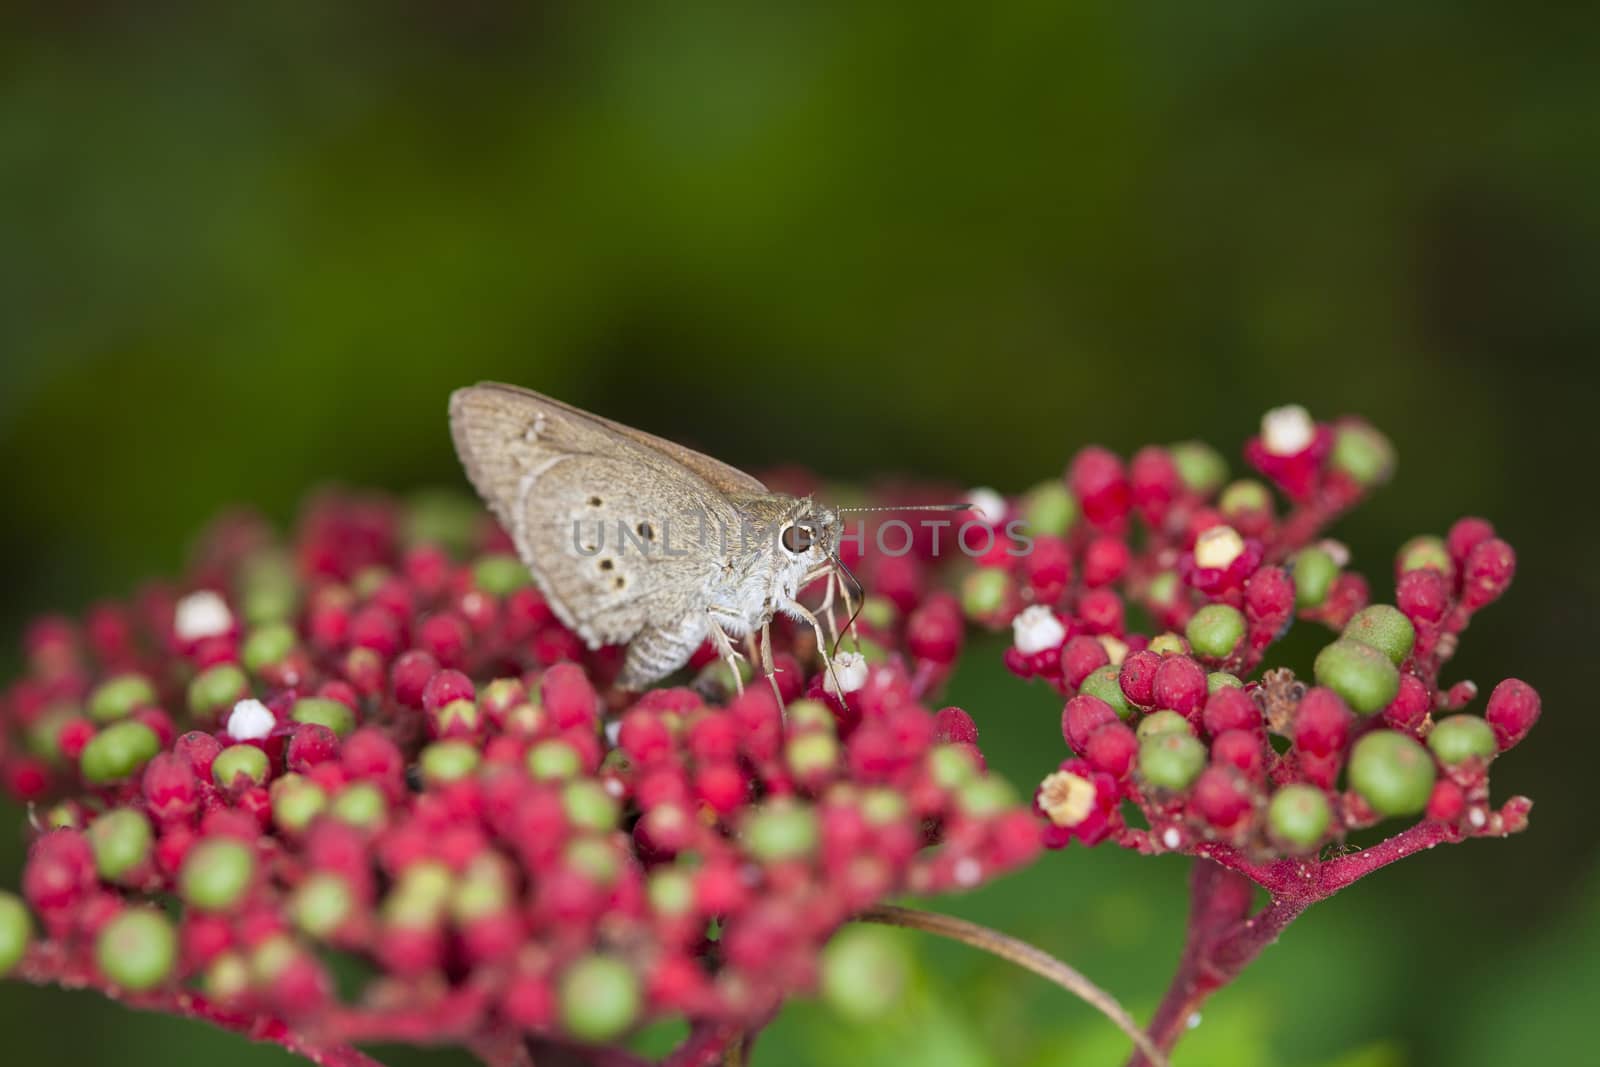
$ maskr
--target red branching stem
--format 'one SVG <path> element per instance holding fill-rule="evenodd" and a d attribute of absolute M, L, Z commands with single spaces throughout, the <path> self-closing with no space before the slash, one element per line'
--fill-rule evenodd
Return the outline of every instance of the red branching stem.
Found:
<path fill-rule="evenodd" d="M 206 1022 L 254 1041 L 277 1045 L 319 1067 L 382 1067 L 380 1063 L 348 1045 L 326 1045 L 308 1040 L 281 1020 L 264 1016 L 229 1011 L 192 992 L 182 989 L 139 994 L 123 991 L 102 981 L 93 968 L 75 965 L 55 944 L 43 943 L 32 946 L 12 976 L 35 985 L 56 985 L 72 989 L 91 989 L 137 1010 L 153 1011 Z"/>
<path fill-rule="evenodd" d="M 1197 844 L 1191 876 L 1191 908 L 1184 949 L 1176 972 L 1147 1032 L 1160 1050 L 1171 1051 L 1206 998 L 1230 983 L 1308 907 L 1373 872 L 1420 851 L 1462 839 L 1462 833 L 1453 826 L 1425 821 L 1361 851 L 1323 861 L 1285 859 L 1265 864 L 1252 863 L 1236 849 L 1213 843 Z M 1252 883 L 1267 890 L 1271 899 L 1262 909 L 1250 915 Z M 1147 1067 L 1150 1061 L 1136 1052 L 1128 1067 Z"/>
<path fill-rule="evenodd" d="M 764 1023 L 748 1028 L 722 1024 L 705 1023 L 697 1025 L 681 1045 L 661 1061 L 663 1067 L 715 1067 L 727 1063 L 742 1063 L 745 1050 Z"/>
<path fill-rule="evenodd" d="M 1454 826 L 1440 823 L 1424 822 L 1358 852 L 1330 860 L 1320 865 L 1320 888 L 1324 897 L 1389 864 L 1413 854 L 1440 844 L 1457 842 L 1463 839 L 1461 831 Z"/>

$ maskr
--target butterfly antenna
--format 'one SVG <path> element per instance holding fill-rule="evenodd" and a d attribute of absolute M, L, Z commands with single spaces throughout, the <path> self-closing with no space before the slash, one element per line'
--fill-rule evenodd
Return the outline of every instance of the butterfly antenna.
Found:
<path fill-rule="evenodd" d="M 854 512 L 887 511 L 899 512 L 906 511 L 932 511 L 953 512 L 974 510 L 973 503 L 959 503 L 928 505 L 887 505 L 838 507 L 832 510 L 839 513 Z"/>

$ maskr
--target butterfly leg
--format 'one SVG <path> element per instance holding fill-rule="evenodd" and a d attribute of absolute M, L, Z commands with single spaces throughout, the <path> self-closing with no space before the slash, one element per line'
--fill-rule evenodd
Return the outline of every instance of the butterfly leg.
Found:
<path fill-rule="evenodd" d="M 835 586 L 833 573 L 831 567 L 825 577 L 825 593 L 817 611 L 825 622 L 831 649 L 837 649 L 840 639 L 840 633 L 835 611 Z"/>
<path fill-rule="evenodd" d="M 770 684 L 780 709 L 784 708 L 784 703 L 781 691 L 776 678 L 777 669 L 774 664 L 770 632 L 770 620 L 762 625 L 760 639 L 761 660 L 762 668 Z"/>
<path fill-rule="evenodd" d="M 736 693 L 742 696 L 744 691 L 744 684 L 738 661 L 744 658 L 733 646 L 729 637 L 718 621 L 717 613 L 714 609 L 707 612 L 709 633 L 711 639 L 719 654 L 728 665 L 733 675 Z"/>
<path fill-rule="evenodd" d="M 817 616 L 803 605 L 791 598 L 779 602 L 779 608 L 787 614 L 806 622 L 812 627 L 818 646 L 818 651 L 829 677 L 832 681 L 834 690 L 843 701 L 843 691 L 834 669 L 832 658 L 829 652 L 821 623 Z"/>

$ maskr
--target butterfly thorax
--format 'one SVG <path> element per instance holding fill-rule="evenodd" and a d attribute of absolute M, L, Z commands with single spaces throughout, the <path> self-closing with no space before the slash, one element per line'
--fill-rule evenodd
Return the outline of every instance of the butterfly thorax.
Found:
<path fill-rule="evenodd" d="M 731 500 L 746 523 L 723 563 L 725 580 L 712 598 L 712 608 L 728 618 L 730 632 L 748 633 L 759 628 L 786 604 L 794 601 L 808 578 L 827 566 L 837 550 L 839 527 L 838 514 L 808 498 L 797 498 L 783 494 L 769 494 Z"/>

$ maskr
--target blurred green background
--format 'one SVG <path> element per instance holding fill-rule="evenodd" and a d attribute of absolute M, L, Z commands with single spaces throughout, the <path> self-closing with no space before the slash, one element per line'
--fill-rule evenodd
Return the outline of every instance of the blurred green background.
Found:
<path fill-rule="evenodd" d="M 1339 528 L 1384 595 L 1393 547 L 1469 512 L 1490 516 L 1521 553 L 1521 574 L 1507 599 L 1476 622 L 1451 674 L 1488 685 L 1513 672 L 1543 690 L 1547 719 L 1495 772 L 1496 791 L 1539 800 L 1527 835 L 1427 853 L 1313 910 L 1211 1007 L 1176 1059 L 1180 1067 L 1312 1067 L 1569 1062 L 1590 1046 L 1600 935 L 1600 867 L 1588 794 L 1600 730 L 1579 663 L 1595 645 L 1593 427 L 1600 321 L 1598 8 L 1478 2 L 920 5 L 908 16 L 871 5 L 701 8 L 411 0 L 399 4 L 257 5 L 202 16 L 181 5 L 78 0 L 11 10 L 0 50 L 0 620 L 8 649 L 30 613 L 73 607 L 180 566 L 188 536 L 214 511 L 243 501 L 285 520 L 308 488 L 330 481 L 397 488 L 460 483 L 442 416 L 450 388 L 487 377 L 522 383 L 748 466 L 797 461 L 844 479 L 898 470 L 1014 490 L 1058 472 L 1074 448 L 1206 437 L 1233 454 L 1266 406 L 1295 400 L 1324 415 L 1358 411 L 1392 434 L 1402 459 L 1397 482 Z M 902 1010 L 870 1030 L 799 1004 L 760 1042 L 755 1064 L 1067 1065 L 1117 1063 L 1125 1048 L 1108 1024 L 1048 986 L 966 950 L 904 935 L 921 965 Z M 1103 850 L 1072 850 L 950 906 L 1059 952 L 1147 1017 L 1177 959 L 1185 864 Z M 285 1056 L 202 1028 L 15 984 L 0 986 L 7 1062 L 283 1064 Z M 1006 677 L 989 654 L 957 678 L 951 697 L 975 712 L 996 765 L 1025 785 L 1057 759 L 1056 700 Z M 0 846 L 0 884 L 15 884 L 20 837 Z M 462 1062 L 450 1053 L 394 1053 L 393 1064 Z"/>

